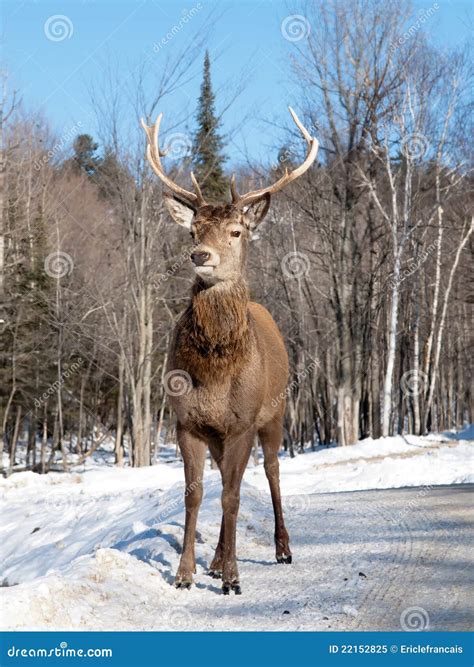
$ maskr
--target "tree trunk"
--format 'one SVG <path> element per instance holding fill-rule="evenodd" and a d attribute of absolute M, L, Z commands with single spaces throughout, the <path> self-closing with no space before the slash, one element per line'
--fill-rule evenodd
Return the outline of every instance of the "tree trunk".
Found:
<path fill-rule="evenodd" d="M 425 432 L 427 432 L 428 422 L 433 405 L 433 400 L 439 365 L 440 355 L 443 338 L 445 322 L 454 275 L 458 266 L 461 254 L 474 228 L 474 216 L 471 220 L 470 227 L 458 246 L 454 261 L 450 272 L 447 287 L 444 296 L 443 303 L 438 332 L 434 358 L 429 386 L 428 396 L 424 418 L 424 423 L 423 427 Z"/>
<path fill-rule="evenodd" d="M 122 444 L 123 432 L 123 406 L 124 366 L 123 352 L 120 351 L 119 359 L 118 378 L 118 385 L 119 383 L 116 411 L 116 426 L 115 449 L 115 461 L 118 466 L 123 466 L 123 448 Z"/>
<path fill-rule="evenodd" d="M 48 420 L 47 401 L 44 404 L 43 429 L 41 447 L 40 459 L 40 463 L 41 473 L 44 474 L 46 470 L 46 455 L 48 432 Z"/>
<path fill-rule="evenodd" d="M 431 320 L 429 333 L 425 346 L 424 356 L 423 377 L 428 378 L 430 373 L 430 369 L 433 343 L 436 326 L 441 278 L 441 268 L 443 228 L 442 223 L 442 209 L 438 205 L 438 227 L 437 244 L 436 263 L 435 282 L 434 289 L 433 302 L 431 312 Z M 428 382 L 424 386 L 424 398 L 426 402 L 429 388 Z"/>
<path fill-rule="evenodd" d="M 420 394 L 420 385 L 419 381 L 420 369 L 419 363 L 420 359 L 419 332 L 419 299 L 418 280 L 415 290 L 415 310 L 413 336 L 414 340 L 413 363 L 414 386 L 413 393 L 413 432 L 417 435 L 421 434 Z"/>
<path fill-rule="evenodd" d="M 8 471 L 8 477 L 12 474 L 15 463 L 16 450 L 21 422 L 21 417 L 22 409 L 21 405 L 18 405 L 16 415 L 15 425 L 10 448 L 10 455 Z"/>
<path fill-rule="evenodd" d="M 388 348 L 387 363 L 384 383 L 383 398 L 382 435 L 387 438 L 390 434 L 390 429 L 392 405 L 392 391 L 393 377 L 396 349 L 396 342 L 398 326 L 398 313 L 399 291 L 400 269 L 400 252 L 396 251 L 395 257 L 391 295 L 391 304 L 389 317 Z"/>

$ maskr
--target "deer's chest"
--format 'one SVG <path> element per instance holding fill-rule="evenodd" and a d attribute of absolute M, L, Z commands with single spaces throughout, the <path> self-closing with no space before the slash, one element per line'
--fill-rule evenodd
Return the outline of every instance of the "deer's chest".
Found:
<path fill-rule="evenodd" d="M 259 388 L 248 369 L 243 369 L 237 378 L 223 374 L 211 383 L 201 383 L 188 374 L 186 387 L 179 395 L 171 396 L 170 400 L 180 422 L 184 427 L 210 428 L 224 435 L 234 430 L 234 426 L 241 426 L 254 420 L 260 400 L 260 393 Z"/>

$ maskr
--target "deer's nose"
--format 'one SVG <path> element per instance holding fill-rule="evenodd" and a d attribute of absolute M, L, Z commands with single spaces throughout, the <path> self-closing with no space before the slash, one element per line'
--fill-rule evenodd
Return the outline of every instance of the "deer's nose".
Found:
<path fill-rule="evenodd" d="M 203 266 L 208 259 L 210 258 L 210 253 L 208 252 L 203 251 L 199 252 L 193 252 L 191 255 L 191 260 L 195 266 Z"/>

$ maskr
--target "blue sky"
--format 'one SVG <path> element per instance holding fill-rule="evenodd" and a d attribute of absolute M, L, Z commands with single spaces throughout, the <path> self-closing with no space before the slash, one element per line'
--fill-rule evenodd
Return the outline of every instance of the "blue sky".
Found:
<path fill-rule="evenodd" d="M 294 45 L 282 36 L 281 24 L 288 15 L 301 13 L 301 5 L 279 0 L 231 1 L 183 0 L 74 0 L 55 2 L 36 0 L 4 0 L 2 9 L 5 59 L 14 84 L 19 91 L 27 109 L 34 111 L 42 110 L 59 136 L 80 121 L 81 130 L 95 135 L 96 129 L 88 90 L 91 81 L 98 82 L 109 58 L 119 61 L 124 74 L 141 59 L 146 58 L 150 68 L 160 68 L 170 51 L 186 48 L 191 36 L 211 12 L 216 12 L 218 19 L 210 32 L 208 46 L 213 59 L 212 74 L 214 87 L 218 94 L 218 110 L 228 91 L 244 74 L 248 77 L 245 91 L 223 117 L 223 131 L 235 133 L 227 152 L 231 163 L 240 161 L 246 151 L 251 159 L 275 158 L 275 152 L 272 148 L 282 136 L 280 126 L 287 124 L 289 102 L 295 104 L 288 62 Z M 438 0 L 439 8 L 427 26 L 432 39 L 439 47 L 459 45 L 468 40 L 470 3 L 464 0 Z M 193 110 L 199 93 L 202 65 L 202 53 L 191 69 L 189 81 L 163 101 L 164 129 L 183 112 Z M 64 15 L 63 26 L 69 36 L 61 40 L 60 26 L 51 40 L 46 35 L 48 18 Z M 157 50 L 152 48 L 175 26 L 183 26 L 171 40 Z M 434 2 L 415 2 L 415 10 L 428 9 Z M 184 25 L 180 19 L 196 7 L 195 15 Z M 243 117 L 248 118 L 244 127 L 234 132 Z"/>

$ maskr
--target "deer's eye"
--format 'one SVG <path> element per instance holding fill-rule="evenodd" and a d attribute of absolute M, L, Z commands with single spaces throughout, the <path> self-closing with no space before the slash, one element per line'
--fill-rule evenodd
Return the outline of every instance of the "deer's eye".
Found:
<path fill-rule="evenodd" d="M 235 230 L 233 231 L 231 231 L 231 236 L 237 238 L 241 236 L 241 231 Z"/>

